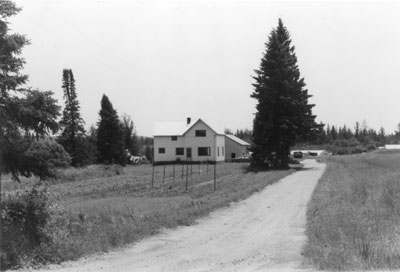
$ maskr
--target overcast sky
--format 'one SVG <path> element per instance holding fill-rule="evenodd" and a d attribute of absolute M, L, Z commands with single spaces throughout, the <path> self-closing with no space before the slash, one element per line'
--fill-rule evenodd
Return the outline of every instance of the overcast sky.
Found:
<path fill-rule="evenodd" d="M 270 31 L 278 25 L 278 18 L 282 18 L 291 35 L 301 74 L 305 79 L 318 120 L 333 125 L 346 125 L 353 127 L 355 122 L 365 120 L 370 127 L 378 129 L 382 126 L 391 134 L 400 121 L 400 2 L 347 2 L 341 1 L 323 2 L 232 1 L 152 1 L 104 0 L 16 0 L 17 4 L 24 10 L 10 20 L 12 31 L 27 35 L 32 44 L 23 49 L 22 55 L 26 61 L 24 72 L 30 76 L 29 86 L 41 89 L 54 91 L 60 105 L 64 105 L 61 81 L 63 67 L 72 69 L 75 77 L 78 97 L 81 104 L 81 113 L 88 127 L 97 122 L 101 96 L 106 94 L 119 114 L 126 113 L 132 117 L 139 135 L 151 136 L 155 121 L 167 121 L 185 120 L 189 115 L 193 118 L 203 118 L 219 130 L 252 128 L 256 101 L 251 98 L 254 69 L 258 68 Z"/>

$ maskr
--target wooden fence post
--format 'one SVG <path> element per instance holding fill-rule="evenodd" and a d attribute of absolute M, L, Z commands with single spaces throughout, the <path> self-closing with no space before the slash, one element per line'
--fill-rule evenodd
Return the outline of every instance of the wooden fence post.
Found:
<path fill-rule="evenodd" d="M 173 183 L 175 180 L 175 164 L 173 164 Z"/>
<path fill-rule="evenodd" d="M 214 191 L 216 191 L 216 163 L 215 161 L 214 168 Z"/>
<path fill-rule="evenodd" d="M 189 168 L 188 170 L 188 165 L 187 163 L 186 172 L 186 180 L 185 189 L 187 192 L 188 186 L 188 175 L 189 177 L 188 172 Z"/>
<path fill-rule="evenodd" d="M 152 176 L 152 181 L 151 186 L 153 189 L 154 181 L 154 169 L 155 167 L 153 163 Z"/>
<path fill-rule="evenodd" d="M 164 164 L 163 178 L 163 183 L 164 185 L 165 177 L 166 164 Z"/>
<path fill-rule="evenodd" d="M 191 162 L 190 166 L 191 164 L 190 171 L 190 178 L 192 178 L 192 166 L 193 164 Z"/>

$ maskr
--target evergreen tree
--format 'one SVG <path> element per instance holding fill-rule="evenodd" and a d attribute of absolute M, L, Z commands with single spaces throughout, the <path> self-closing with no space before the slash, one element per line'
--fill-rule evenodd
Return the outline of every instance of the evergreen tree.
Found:
<path fill-rule="evenodd" d="M 100 119 L 98 123 L 97 138 L 98 161 L 105 164 L 116 163 L 124 165 L 126 162 L 124 148 L 125 150 L 124 136 L 124 132 L 123 127 L 119 120 L 118 116 L 107 96 L 103 95 L 101 102 L 101 109 L 99 113 Z"/>
<path fill-rule="evenodd" d="M 121 119 L 123 127 L 125 148 L 126 150 L 127 148 L 131 155 L 137 155 L 139 152 L 138 147 L 138 143 L 134 124 L 130 116 L 126 114 L 123 114 Z"/>
<path fill-rule="evenodd" d="M 151 162 L 153 162 L 154 154 L 154 148 L 148 145 L 146 145 L 145 150 L 145 155 L 147 159 Z"/>
<path fill-rule="evenodd" d="M 260 67 L 256 72 L 254 87 L 254 91 L 251 96 L 257 100 L 256 113 L 253 125 L 253 143 L 252 147 L 253 155 L 253 165 L 264 165 L 265 160 L 272 162 L 275 166 L 282 167 L 288 167 L 290 147 L 300 140 L 304 140 L 311 136 L 319 126 L 315 122 L 315 117 L 312 113 L 312 105 L 307 102 L 310 96 L 305 88 L 304 78 L 300 78 L 300 73 L 297 64 L 297 59 L 290 38 L 289 33 L 283 24 L 281 19 L 279 19 L 278 28 L 271 31 L 264 56 L 261 61 Z"/>
<path fill-rule="evenodd" d="M 0 175 L 10 173 L 15 180 L 19 180 L 19 175 L 29 176 L 32 174 L 36 175 L 28 165 L 31 159 L 25 155 L 34 140 L 29 135 L 32 129 L 38 137 L 57 130 L 57 126 L 55 120 L 59 114 L 59 108 L 55 101 L 51 96 L 52 92 L 42 92 L 35 90 L 25 89 L 21 87 L 26 83 L 28 76 L 20 73 L 25 63 L 24 59 L 20 57 L 23 47 L 29 43 L 26 37 L 17 33 L 9 33 L 9 24 L 8 19 L 17 14 L 22 9 L 15 5 L 12 1 L 6 0 L 1 0 L 0 3 Z M 26 137 L 20 133 L 25 130 Z"/>
<path fill-rule="evenodd" d="M 225 128 L 224 130 L 224 134 L 231 135 L 233 135 L 234 134 L 232 130 L 228 128 Z"/>
<path fill-rule="evenodd" d="M 60 114 L 60 109 L 61 107 L 57 104 L 57 100 L 52 97 L 53 93 L 52 91 L 44 91 L 28 89 L 26 92 L 26 97 L 19 99 L 18 115 L 21 119 L 21 124 L 23 128 L 27 134 L 31 129 L 35 134 L 37 142 L 39 137 L 43 138 L 47 135 L 53 134 L 57 132 L 59 128 L 58 122 L 56 120 Z"/>
<path fill-rule="evenodd" d="M 76 166 L 86 164 L 85 161 L 86 156 L 84 146 L 85 144 L 83 139 L 85 134 L 84 122 L 80 115 L 80 107 L 76 92 L 75 84 L 75 80 L 71 69 L 64 69 L 63 72 L 62 83 L 62 87 L 64 94 L 65 105 L 62 118 L 59 124 L 64 128 L 58 140 L 61 145 L 62 145 L 72 158 L 71 165 Z"/>
<path fill-rule="evenodd" d="M 234 135 L 239 138 L 249 143 L 253 142 L 252 141 L 252 131 L 248 129 L 237 129 L 235 134 Z"/>

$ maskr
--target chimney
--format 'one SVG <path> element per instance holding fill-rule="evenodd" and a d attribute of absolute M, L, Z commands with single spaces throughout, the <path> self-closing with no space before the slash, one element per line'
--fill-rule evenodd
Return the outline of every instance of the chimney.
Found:
<path fill-rule="evenodd" d="M 191 122 L 191 118 L 189 117 L 187 117 L 187 124 L 188 126 Z"/>

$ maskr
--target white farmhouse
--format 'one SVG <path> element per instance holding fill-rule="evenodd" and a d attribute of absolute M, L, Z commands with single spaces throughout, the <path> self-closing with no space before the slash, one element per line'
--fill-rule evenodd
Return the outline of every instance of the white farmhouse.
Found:
<path fill-rule="evenodd" d="M 195 122 L 191 122 L 191 118 L 187 118 L 187 122 L 160 122 L 156 123 L 153 133 L 154 139 L 154 162 L 179 161 L 225 161 L 225 136 L 218 133 L 201 119 L 199 119 Z"/>

